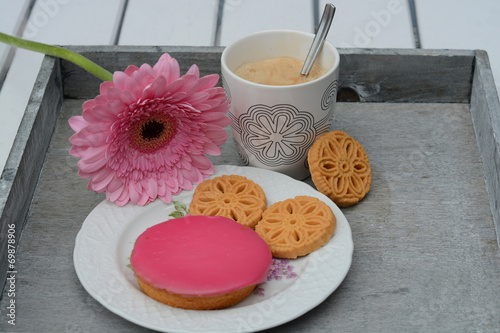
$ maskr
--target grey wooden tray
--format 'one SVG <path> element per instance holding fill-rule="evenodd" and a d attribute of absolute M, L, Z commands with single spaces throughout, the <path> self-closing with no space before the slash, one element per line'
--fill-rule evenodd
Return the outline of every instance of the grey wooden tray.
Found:
<path fill-rule="evenodd" d="M 370 158 L 373 176 L 371 191 L 361 203 L 343 210 L 351 226 L 355 248 L 351 269 L 341 286 L 318 307 L 287 324 L 274 328 L 272 332 L 411 332 L 415 331 L 440 332 L 500 332 L 500 256 L 497 237 L 500 227 L 500 107 L 486 52 L 478 50 L 370 50 L 350 49 L 341 51 L 340 91 L 332 129 L 344 130 L 361 142 Z M 86 180 L 78 177 L 75 159 L 68 155 L 71 130 L 67 124 L 68 118 L 81 113 L 82 101 L 97 96 L 100 81 L 70 63 L 47 57 L 44 61 L 6 166 L 0 178 L 0 283 L 5 284 L 1 305 L 0 331 L 39 332 L 141 332 L 147 330 L 125 320 L 102 307 L 82 287 L 73 268 L 72 255 L 75 238 L 85 217 L 105 197 L 86 190 Z M 184 73 L 192 63 L 198 64 L 203 75 L 219 71 L 220 48 L 170 47 L 76 47 L 70 47 L 110 70 L 123 70 L 128 65 L 154 64 L 162 53 L 168 52 L 179 61 Z M 222 155 L 212 159 L 214 163 L 242 165 L 230 138 L 224 146 Z M 8 255 L 9 233 L 15 235 L 15 266 L 9 267 Z M 15 301 L 15 326 L 8 323 L 11 301 Z"/>

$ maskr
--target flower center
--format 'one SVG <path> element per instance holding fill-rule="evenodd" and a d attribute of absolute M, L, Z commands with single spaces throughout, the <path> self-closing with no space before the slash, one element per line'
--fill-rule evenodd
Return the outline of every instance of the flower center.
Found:
<path fill-rule="evenodd" d="M 175 134 L 176 127 L 174 122 L 166 115 L 155 115 L 149 118 L 140 120 L 133 125 L 129 137 L 131 146 L 136 149 L 142 152 L 149 153 L 153 152 L 161 148 L 165 145 L 168 144 Z"/>
<path fill-rule="evenodd" d="M 150 141 L 159 138 L 165 129 L 165 124 L 161 122 L 159 122 L 155 120 L 152 120 L 142 125 L 142 132 L 141 134 L 144 140 L 146 140 Z"/>

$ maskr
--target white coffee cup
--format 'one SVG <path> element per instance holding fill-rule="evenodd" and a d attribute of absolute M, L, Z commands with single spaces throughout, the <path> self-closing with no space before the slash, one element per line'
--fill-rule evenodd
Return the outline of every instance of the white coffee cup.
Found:
<path fill-rule="evenodd" d="M 316 61 L 327 70 L 326 74 L 316 80 L 295 85 L 280 86 L 262 85 L 245 80 L 234 74 L 235 69 L 245 63 L 271 58 L 286 56 L 302 60 L 306 57 L 314 36 L 313 34 L 288 30 L 272 30 L 251 34 L 226 47 L 221 58 L 222 83 L 227 95 L 231 100 L 231 107 L 228 115 L 233 119 L 232 132 L 237 147 L 244 162 L 249 165 L 283 173 L 297 179 L 303 179 L 309 176 L 307 161 L 307 152 L 317 138 L 330 130 L 336 98 L 339 72 L 339 53 L 330 42 L 325 41 Z"/>

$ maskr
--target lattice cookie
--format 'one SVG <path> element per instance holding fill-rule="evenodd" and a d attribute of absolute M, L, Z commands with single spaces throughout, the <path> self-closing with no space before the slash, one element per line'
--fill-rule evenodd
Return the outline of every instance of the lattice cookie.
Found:
<path fill-rule="evenodd" d="M 346 207 L 357 203 L 367 194 L 370 189 L 371 181 L 371 170 L 368 157 L 364 149 L 361 144 L 342 131 L 332 131 L 319 137 L 308 152 L 308 161 L 312 179 L 316 187 L 319 191 L 327 196 L 339 206 Z"/>
<path fill-rule="evenodd" d="M 193 195 L 193 199 L 190 205 L 189 210 L 191 215 L 223 216 L 234 220 L 239 223 L 252 228 L 261 220 L 262 214 L 267 207 L 267 200 L 264 192 L 260 186 L 245 177 L 237 175 L 225 175 L 206 180 L 197 186 Z"/>
<path fill-rule="evenodd" d="M 297 197 L 278 202 L 270 206 L 264 213 L 261 220 L 257 225 L 255 229 L 260 236 L 266 241 L 269 246 L 274 257 L 292 259 L 297 257 L 306 255 L 320 248 L 327 243 L 334 233 L 336 228 L 336 218 L 329 206 L 322 201 L 314 197 L 306 196 L 297 196 Z"/>

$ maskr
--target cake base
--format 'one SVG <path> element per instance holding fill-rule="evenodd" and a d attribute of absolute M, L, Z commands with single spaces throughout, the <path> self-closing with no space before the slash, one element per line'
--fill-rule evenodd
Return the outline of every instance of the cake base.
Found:
<path fill-rule="evenodd" d="M 156 288 L 145 282 L 136 276 L 136 278 L 142 291 L 150 297 L 160 302 L 173 307 L 194 310 L 212 310 L 225 308 L 237 304 L 250 295 L 256 286 L 257 285 L 253 285 L 236 290 L 225 294 L 209 296 L 186 296 L 172 293 L 166 290 Z"/>

